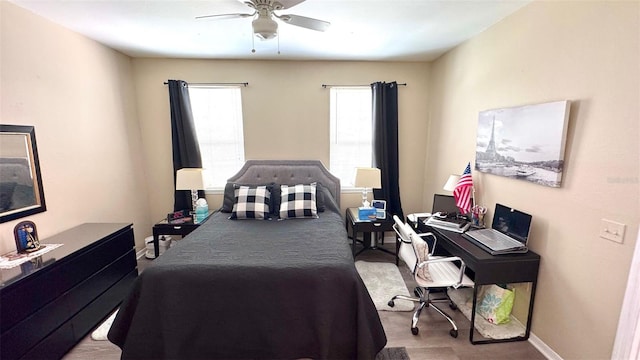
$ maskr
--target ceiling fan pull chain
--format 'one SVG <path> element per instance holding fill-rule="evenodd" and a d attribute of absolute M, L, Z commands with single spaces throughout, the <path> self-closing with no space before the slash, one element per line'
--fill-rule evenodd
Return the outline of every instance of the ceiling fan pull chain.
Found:
<path fill-rule="evenodd" d="M 255 36 L 252 31 L 251 37 L 252 39 L 252 51 L 250 52 L 254 53 L 256 52 L 255 47 Z"/>

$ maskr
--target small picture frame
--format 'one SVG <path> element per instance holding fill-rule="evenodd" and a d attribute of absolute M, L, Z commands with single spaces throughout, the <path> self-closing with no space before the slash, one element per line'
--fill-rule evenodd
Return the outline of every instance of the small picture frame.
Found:
<path fill-rule="evenodd" d="M 167 216 L 167 222 L 172 224 L 175 223 L 183 223 L 188 220 L 190 220 L 190 210 L 182 210 L 171 213 L 170 212 Z"/>
<path fill-rule="evenodd" d="M 384 200 L 374 200 L 372 201 L 372 205 L 376 210 L 376 218 L 379 219 L 386 219 L 386 201 Z"/>
<path fill-rule="evenodd" d="M 14 226 L 14 235 L 16 247 L 18 253 L 26 253 L 33 252 L 39 250 L 41 246 L 39 240 L 35 223 L 31 221 L 23 221 Z"/>

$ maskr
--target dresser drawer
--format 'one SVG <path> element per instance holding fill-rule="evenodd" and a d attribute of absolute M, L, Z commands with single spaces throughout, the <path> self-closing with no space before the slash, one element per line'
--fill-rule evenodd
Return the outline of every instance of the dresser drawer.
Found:
<path fill-rule="evenodd" d="M 23 349 L 26 353 L 20 358 L 25 360 L 42 359 L 61 359 L 67 351 L 74 346 L 77 342 L 74 338 L 73 333 L 73 329 L 70 323 L 65 323 L 37 344 L 31 348 Z"/>
<path fill-rule="evenodd" d="M 102 320 L 118 306 L 130 291 L 138 274 L 136 269 L 126 275 L 94 301 L 79 312 L 71 319 L 73 327 L 74 338 L 78 341 L 82 340 L 96 325 L 96 319 Z"/>
<path fill-rule="evenodd" d="M 29 278 L 6 291 L 3 291 L 0 297 L 0 316 L 1 321 L 0 332 L 6 331 L 17 323 L 26 318 L 38 309 L 43 307 L 101 269 L 128 252 L 132 251 L 134 244 L 133 231 L 129 230 L 125 233 L 115 237 L 109 237 L 89 247 L 79 256 L 74 256 L 70 259 L 58 261 L 51 266 L 34 274 Z"/>
<path fill-rule="evenodd" d="M 42 242 L 52 244 L 65 244 L 38 257 L 38 262 L 17 269 L 19 273 L 15 277 L 15 268 L 0 286 L 0 359 L 34 358 L 51 359 L 60 358 L 115 308 L 126 295 L 137 275 L 133 230 L 129 224 L 93 223 L 81 225 L 54 236 Z"/>
<path fill-rule="evenodd" d="M 99 296 L 106 291 L 131 271 L 136 268 L 135 252 L 131 248 L 130 253 L 126 254 L 110 265 L 88 278 L 63 296 L 67 305 L 68 305 L 71 316 L 78 312 L 87 305 L 87 299 L 93 299 Z"/>
<path fill-rule="evenodd" d="M 31 348 L 37 345 L 42 339 L 62 325 L 70 316 L 67 305 L 63 298 L 59 298 L 39 309 L 28 317 L 0 335 L 0 342 L 2 346 L 0 349 L 0 358 L 5 359 L 15 359 L 21 357 Z"/>

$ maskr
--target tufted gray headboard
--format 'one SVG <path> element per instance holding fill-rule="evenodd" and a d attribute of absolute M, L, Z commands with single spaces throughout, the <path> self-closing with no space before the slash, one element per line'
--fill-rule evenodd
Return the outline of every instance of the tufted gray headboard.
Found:
<path fill-rule="evenodd" d="M 330 191 L 336 201 L 337 205 L 340 205 L 340 180 L 328 171 L 321 161 L 317 160 L 247 160 L 237 174 L 228 179 L 229 182 L 255 185 L 273 182 L 277 184 L 286 185 L 293 185 L 305 183 L 310 183 L 315 181 L 319 182 Z"/>

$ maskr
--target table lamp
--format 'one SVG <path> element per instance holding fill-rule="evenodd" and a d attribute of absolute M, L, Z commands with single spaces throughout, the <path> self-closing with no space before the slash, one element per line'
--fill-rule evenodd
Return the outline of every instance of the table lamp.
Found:
<path fill-rule="evenodd" d="M 196 202 L 198 199 L 198 190 L 204 189 L 204 183 L 202 173 L 203 169 L 199 168 L 184 168 L 178 170 L 176 174 L 176 190 L 190 190 L 192 199 L 192 210 L 195 217 L 196 210 Z"/>
<path fill-rule="evenodd" d="M 364 168 L 360 167 L 356 169 L 355 187 L 363 187 L 362 199 L 363 203 L 362 204 L 363 207 L 370 207 L 370 203 L 368 201 L 368 193 L 369 189 L 381 188 L 381 174 L 380 169 L 376 168 Z"/>

